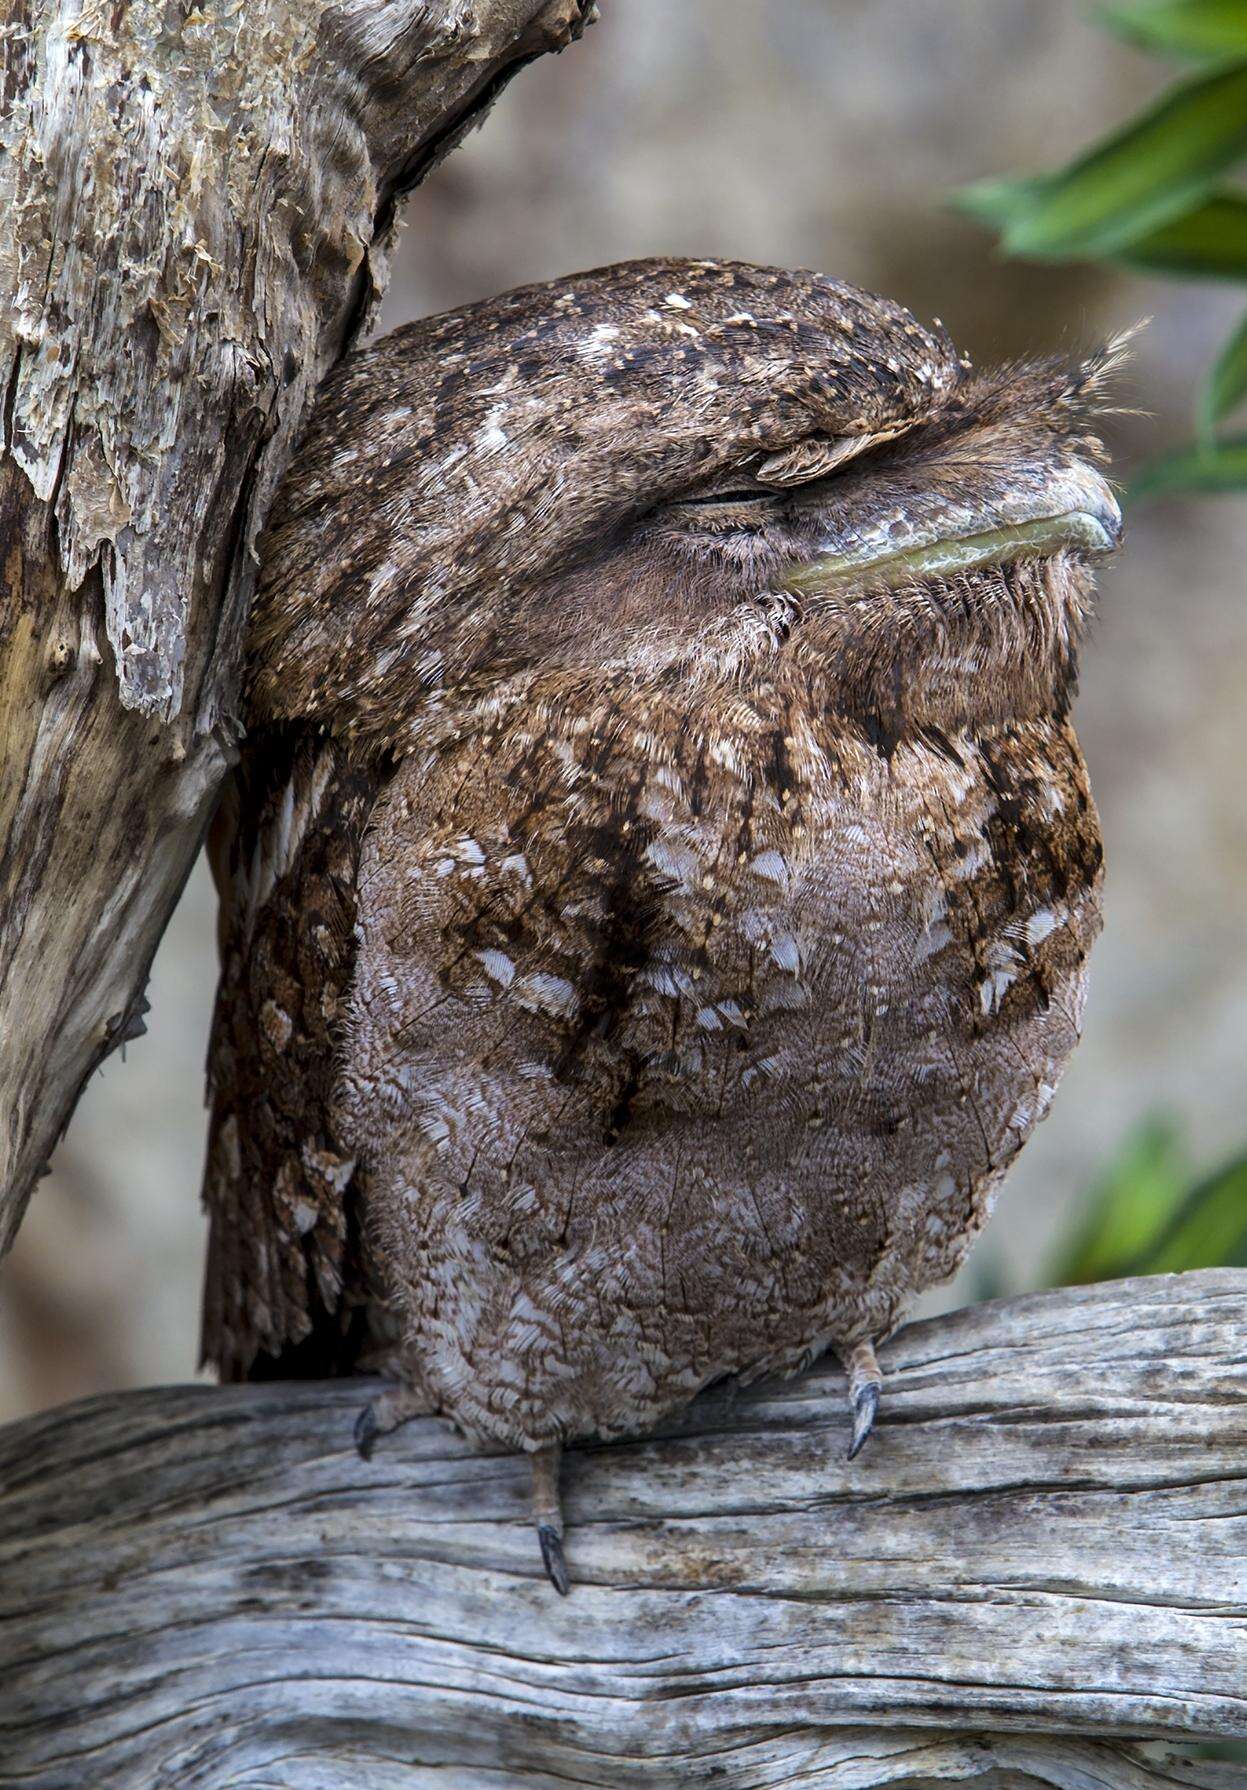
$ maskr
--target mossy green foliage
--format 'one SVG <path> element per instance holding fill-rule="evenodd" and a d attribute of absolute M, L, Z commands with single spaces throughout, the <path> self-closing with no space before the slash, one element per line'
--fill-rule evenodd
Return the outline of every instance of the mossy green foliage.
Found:
<path fill-rule="evenodd" d="M 1153 1120 L 1139 1126 L 1090 1192 L 1081 1224 L 1051 1267 L 1051 1284 L 1071 1284 L 1143 1274 L 1174 1272 L 1219 1265 L 1247 1266 L 1247 1153 L 1236 1156 L 1213 1172 L 1200 1176 L 1192 1173 L 1179 1132 L 1167 1121 Z"/>

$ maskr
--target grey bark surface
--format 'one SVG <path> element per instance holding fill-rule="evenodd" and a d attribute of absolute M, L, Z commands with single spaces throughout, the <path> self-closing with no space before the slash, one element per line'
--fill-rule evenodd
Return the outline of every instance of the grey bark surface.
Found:
<path fill-rule="evenodd" d="M 479 1452 L 431 1417 L 384 1439 L 367 1465 L 354 1453 L 351 1424 L 375 1382 L 167 1388 L 92 1400 L 12 1426 L 0 1436 L 0 1633 L 7 1637 L 0 1714 L 0 1784 L 34 1790 L 152 1785 L 295 1790 L 701 1785 L 913 1790 L 955 1783 L 990 1790 L 1130 1790 L 1242 1784 L 1243 1767 L 1182 1757 L 1198 1737 L 1247 1737 L 1247 1271 L 1218 1270 L 1025 1297 L 910 1326 L 882 1350 L 886 1402 L 868 1452 L 848 1466 L 843 1375 L 830 1363 L 793 1382 L 711 1391 L 655 1438 L 572 1451 L 564 1473 L 572 1596 L 553 1595 L 532 1542 L 524 1460 Z"/>
<path fill-rule="evenodd" d="M 0 28 L 0 751 L 0 1249 L 12 1238 L 30 1190 L 92 1069 L 140 1026 L 147 968 L 195 853 L 234 746 L 240 644 L 253 582 L 255 542 L 311 394 L 360 328 L 384 286 L 397 199 L 452 147 L 521 63 L 580 34 L 591 0 L 202 0 L 192 7 L 150 0 L 11 0 Z"/>

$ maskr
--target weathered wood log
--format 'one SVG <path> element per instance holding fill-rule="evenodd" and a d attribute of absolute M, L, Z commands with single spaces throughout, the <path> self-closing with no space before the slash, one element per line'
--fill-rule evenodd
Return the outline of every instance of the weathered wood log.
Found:
<path fill-rule="evenodd" d="M 168 1388 L 90 1401 L 13 1426 L 0 1436 L 0 1784 L 34 1790 L 153 1786 L 304 1790 L 698 1785 L 854 1790 L 968 1784 L 980 1790 L 1150 1790 L 1243 1783 L 1243 1766 L 1183 1761 L 1171 1747 L 1247 1732 L 1247 1273 L 1225 1270 L 1026 1297 L 911 1326 L 885 1349 L 886 1403 L 869 1450 L 848 1466 L 843 1379 L 830 1363 L 791 1383 L 713 1390 L 654 1439 L 572 1451 L 565 1477 L 573 1594 L 561 1601 L 546 1584 L 529 1525 L 525 1463 L 474 1449 L 430 1417 L 383 1441 L 369 1465 L 357 1459 L 350 1435 L 367 1383 Z"/>
<path fill-rule="evenodd" d="M 143 989 L 152 955 L 195 853 L 236 739 L 239 650 L 253 579 L 255 541 L 312 391 L 361 326 L 383 286 L 397 200 L 443 156 L 521 63 L 580 34 L 592 0 L 197 0 L 9 0 L 0 29 L 0 1041 L 0 1250 L 12 1238 L 31 1187 L 88 1076 L 106 1053 L 142 1029 Z"/>

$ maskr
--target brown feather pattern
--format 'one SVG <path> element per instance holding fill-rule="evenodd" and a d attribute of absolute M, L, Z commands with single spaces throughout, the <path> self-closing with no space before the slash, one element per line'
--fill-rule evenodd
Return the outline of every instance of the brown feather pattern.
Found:
<path fill-rule="evenodd" d="M 1082 537 L 995 549 L 1100 489 L 1090 411 L 1100 366 L 1037 365 L 979 377 L 901 308 L 817 275 L 712 263 L 655 262 L 602 270 L 409 327 L 354 358 L 328 383 L 268 536 L 251 659 L 253 745 L 227 847 L 225 960 L 213 1042 L 206 1354 L 236 1374 L 320 1340 L 319 1363 L 350 1364 L 352 1324 L 371 1299 L 374 1334 L 391 1324 L 399 1371 L 469 1431 L 519 1447 L 641 1430 L 718 1375 L 788 1371 L 830 1344 L 845 1351 L 894 1327 L 919 1291 L 953 1272 L 986 1219 L 1006 1167 L 1047 1108 L 1080 1028 L 1087 953 L 1101 922 L 1099 825 L 1068 713 L 1092 591 Z M 904 559 L 926 543 L 989 542 L 983 563 Z"/>

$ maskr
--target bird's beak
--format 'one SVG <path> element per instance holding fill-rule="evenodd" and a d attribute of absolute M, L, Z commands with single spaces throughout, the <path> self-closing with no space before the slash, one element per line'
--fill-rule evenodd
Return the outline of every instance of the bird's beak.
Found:
<path fill-rule="evenodd" d="M 1099 556 L 1113 552 L 1122 539 L 1122 513 L 1106 480 L 1090 465 L 1081 463 L 1053 470 L 1030 483 L 990 494 L 980 507 L 934 503 L 928 514 L 894 511 L 872 525 L 826 541 L 826 550 L 784 572 L 782 588 L 810 594 L 834 595 L 845 591 L 885 588 L 928 577 L 945 578 L 961 572 L 994 567 L 1025 559 L 1050 557 L 1064 550 Z"/>

